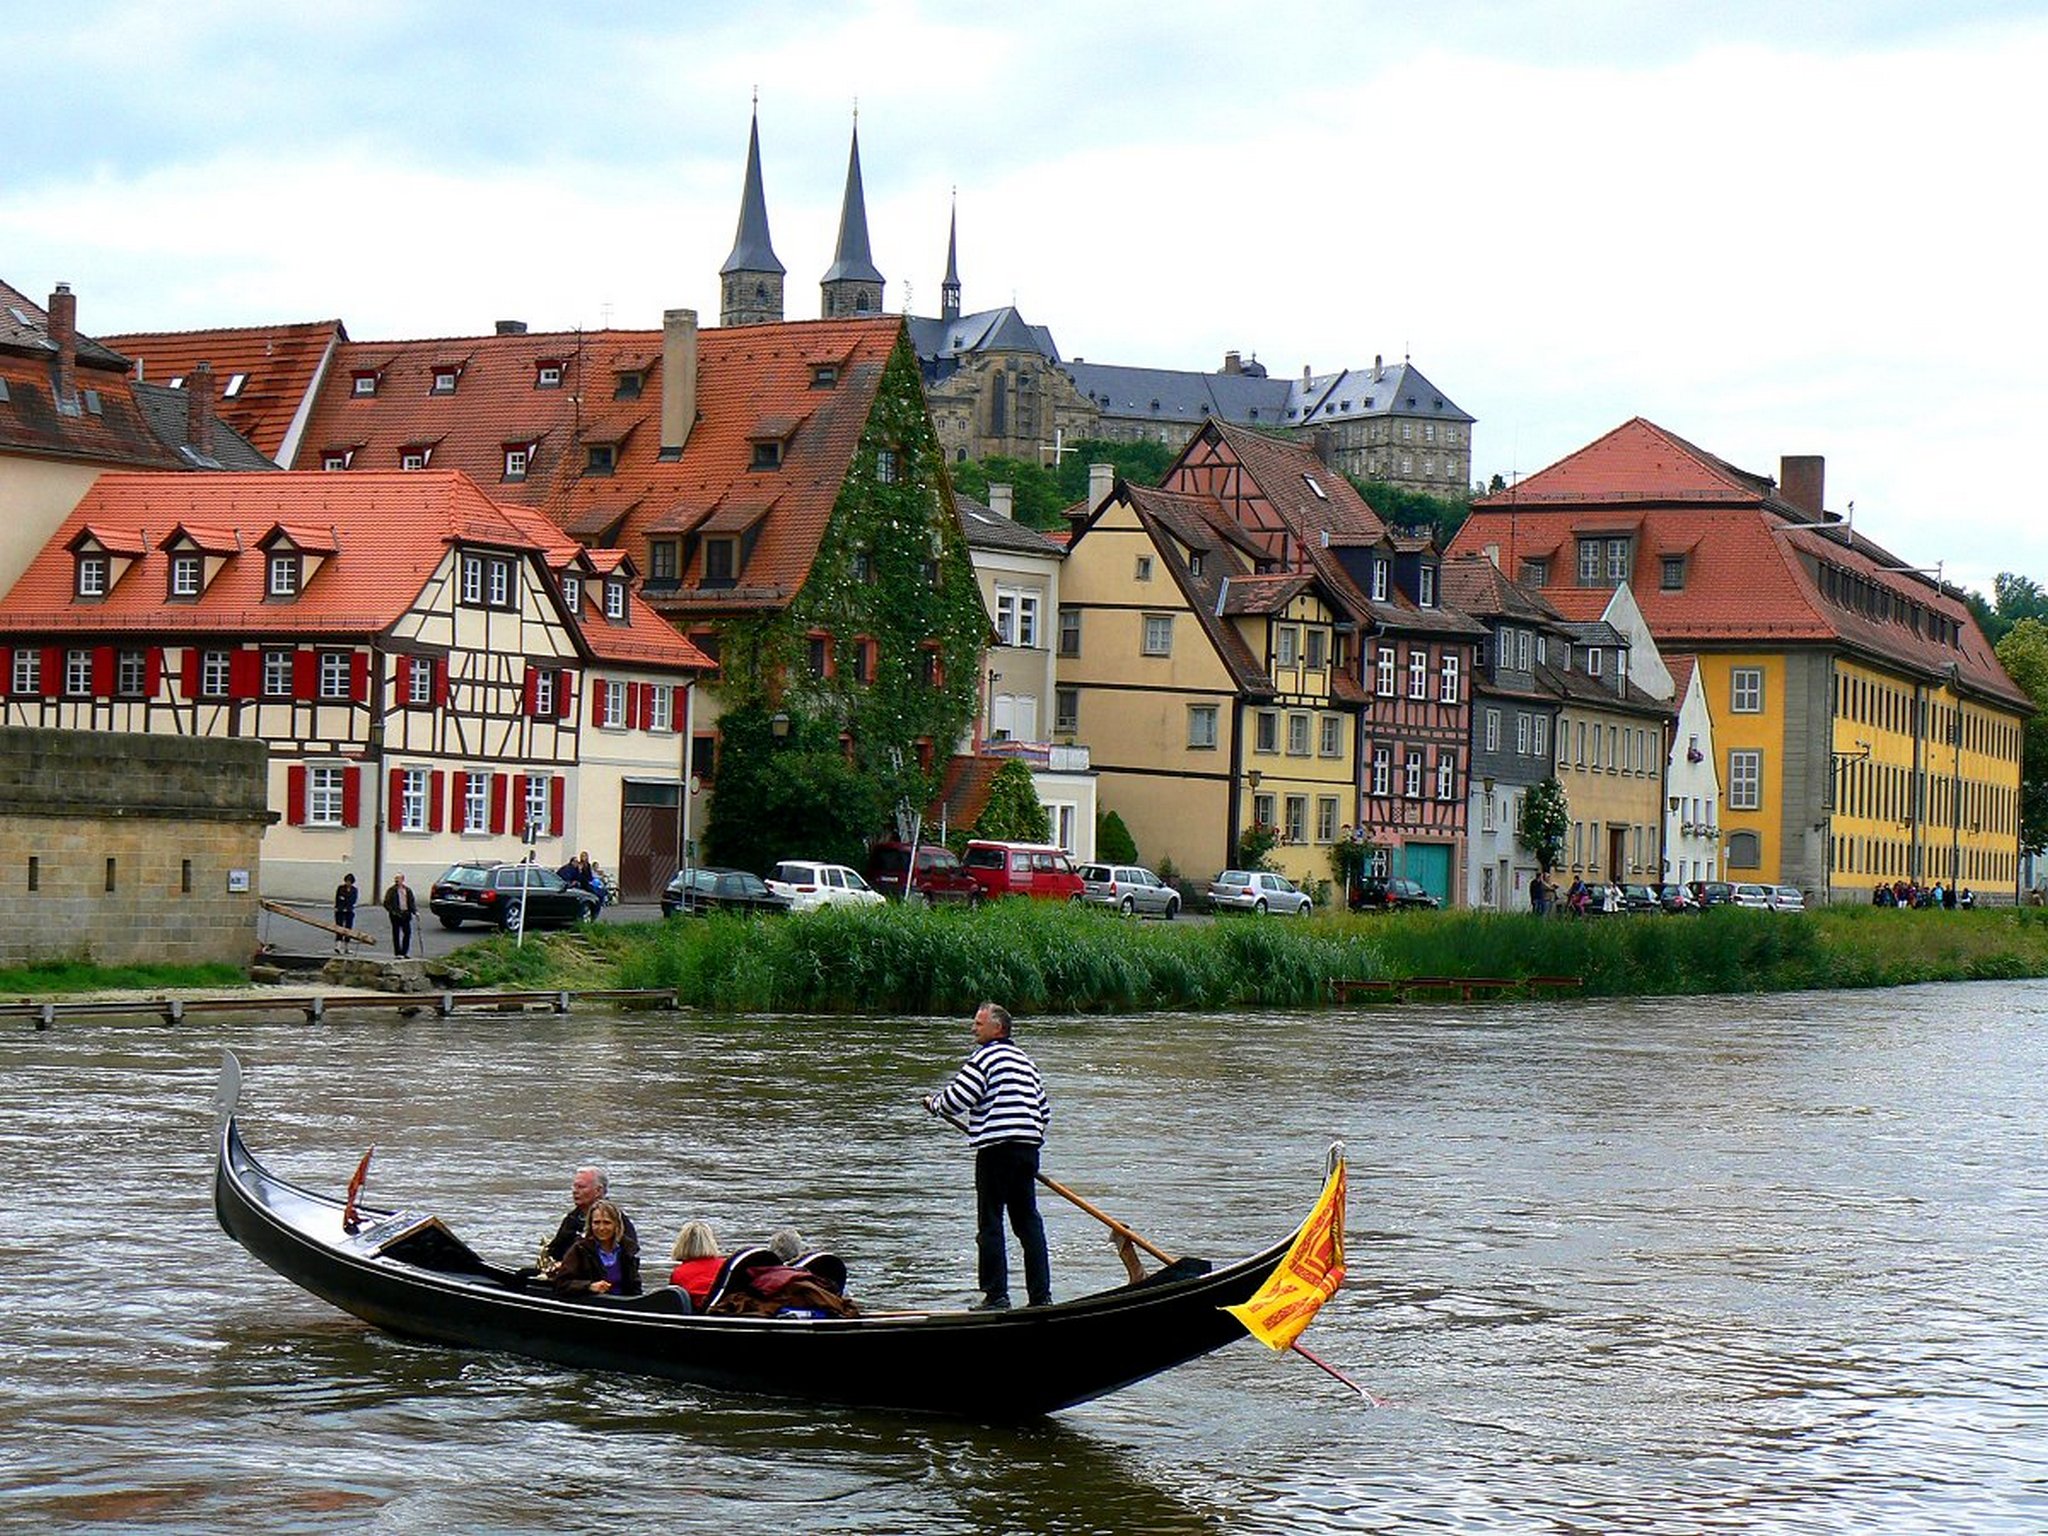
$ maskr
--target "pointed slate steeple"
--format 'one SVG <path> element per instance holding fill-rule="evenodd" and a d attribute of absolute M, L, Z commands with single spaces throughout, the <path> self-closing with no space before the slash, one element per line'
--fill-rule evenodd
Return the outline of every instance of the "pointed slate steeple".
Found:
<path fill-rule="evenodd" d="M 882 313 L 884 280 L 871 257 L 860 162 L 856 116 L 835 259 L 822 280 L 822 318 L 830 319 Z"/>
<path fill-rule="evenodd" d="M 760 165 L 757 105 L 751 129 L 742 200 L 733 250 L 721 268 L 721 325 L 728 326 L 780 323 L 784 317 L 784 267 L 772 250 Z"/>
<path fill-rule="evenodd" d="M 941 319 L 948 322 L 959 319 L 961 312 L 961 287 L 957 269 L 957 193 L 949 218 L 948 252 L 945 275 L 942 285 Z"/>

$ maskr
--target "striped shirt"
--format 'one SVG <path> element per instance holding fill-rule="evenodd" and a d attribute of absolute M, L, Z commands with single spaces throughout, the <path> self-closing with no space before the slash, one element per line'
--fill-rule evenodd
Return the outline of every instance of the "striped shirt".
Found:
<path fill-rule="evenodd" d="M 952 1081 L 934 1099 L 940 1110 L 967 1117 L 970 1143 L 976 1149 L 1010 1140 L 1042 1144 L 1051 1113 L 1042 1078 L 1033 1061 L 1008 1038 L 994 1038 L 974 1049 Z"/>

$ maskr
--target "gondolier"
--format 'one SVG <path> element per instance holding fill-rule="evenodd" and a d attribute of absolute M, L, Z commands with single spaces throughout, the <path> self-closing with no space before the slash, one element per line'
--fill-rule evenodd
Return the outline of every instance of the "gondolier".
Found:
<path fill-rule="evenodd" d="M 976 1046 L 950 1084 L 923 1101 L 931 1114 L 966 1115 L 970 1142 L 974 1149 L 977 1211 L 977 1277 L 984 1299 L 974 1310 L 1009 1309 L 1008 1260 L 1004 1223 L 1006 1215 L 1022 1249 L 1028 1304 L 1035 1307 L 1052 1304 L 1048 1250 L 1036 1199 L 1039 1157 L 1050 1112 L 1042 1077 L 1032 1060 L 1011 1039 L 1012 1021 L 1006 1009 L 987 1001 L 978 1008 L 972 1024 Z"/>

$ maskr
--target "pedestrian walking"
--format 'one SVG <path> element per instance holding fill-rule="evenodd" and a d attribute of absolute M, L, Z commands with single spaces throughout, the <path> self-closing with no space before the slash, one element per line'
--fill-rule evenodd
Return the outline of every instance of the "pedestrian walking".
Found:
<path fill-rule="evenodd" d="M 415 895 L 402 872 L 394 875 L 393 881 L 384 894 L 382 904 L 390 918 L 394 955 L 405 959 L 410 953 L 417 908 Z"/>

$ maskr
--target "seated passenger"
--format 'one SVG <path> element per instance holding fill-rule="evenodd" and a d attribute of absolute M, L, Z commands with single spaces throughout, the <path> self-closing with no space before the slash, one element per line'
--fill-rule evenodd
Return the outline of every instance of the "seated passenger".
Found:
<path fill-rule="evenodd" d="M 556 1290 L 564 1294 L 633 1296 L 642 1292 L 637 1238 L 632 1236 L 617 1205 L 603 1198 L 590 1205 L 585 1235 L 577 1239 L 547 1277 Z"/>
<path fill-rule="evenodd" d="M 676 1261 L 669 1283 L 682 1289 L 690 1296 L 693 1306 L 699 1310 L 704 1308 L 725 1261 L 710 1224 L 700 1220 L 694 1220 L 685 1224 L 679 1233 L 672 1251 L 672 1258 Z"/>
<path fill-rule="evenodd" d="M 807 1252 L 805 1241 L 800 1232 L 792 1226 L 784 1226 L 770 1236 L 767 1246 L 783 1264 L 793 1264 Z"/>
<path fill-rule="evenodd" d="M 542 1250 L 539 1272 L 546 1274 L 560 1262 L 577 1240 L 583 1236 L 588 1212 L 598 1200 L 608 1197 L 608 1176 L 602 1167 L 592 1164 L 577 1167 L 572 1178 L 572 1206 Z M 623 1235 L 637 1249 L 637 1233 L 631 1220 L 620 1210 L 619 1218 L 623 1224 Z"/>

